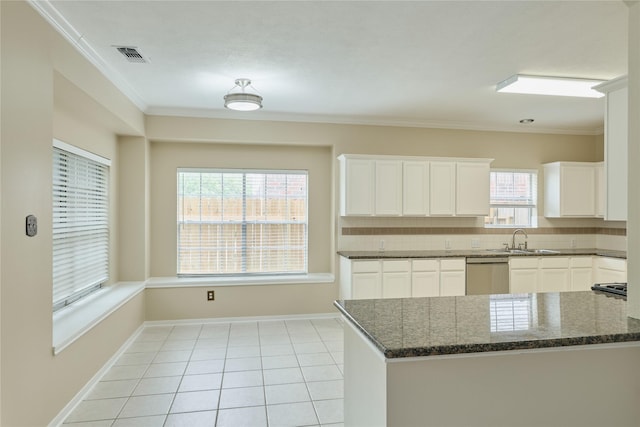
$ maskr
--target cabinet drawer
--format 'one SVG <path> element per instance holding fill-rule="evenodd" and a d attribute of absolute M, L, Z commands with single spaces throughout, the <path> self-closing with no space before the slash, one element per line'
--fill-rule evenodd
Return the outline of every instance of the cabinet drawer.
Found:
<path fill-rule="evenodd" d="M 382 272 L 409 272 L 411 265 L 409 260 L 394 260 L 390 261 L 382 261 Z"/>
<path fill-rule="evenodd" d="M 530 269 L 538 267 L 538 259 L 535 257 L 524 257 L 520 258 L 509 258 L 509 265 L 511 269 Z"/>
<path fill-rule="evenodd" d="M 352 273 L 358 273 L 379 272 L 380 270 L 380 265 L 379 261 L 375 260 L 376 261 L 352 261 Z"/>
<path fill-rule="evenodd" d="M 598 267 L 604 269 L 622 271 L 626 271 L 626 260 L 622 259 L 605 257 L 598 257 Z"/>
<path fill-rule="evenodd" d="M 551 257 L 544 257 L 540 259 L 540 267 L 544 269 L 545 268 L 569 268 L 569 258 L 563 257 L 549 256 Z"/>
<path fill-rule="evenodd" d="M 572 257 L 570 260 L 570 264 L 571 268 L 592 267 L 592 258 L 590 257 Z"/>
<path fill-rule="evenodd" d="M 439 267 L 439 261 L 436 259 L 418 259 L 412 261 L 412 271 L 416 272 L 417 271 L 437 271 Z"/>
<path fill-rule="evenodd" d="M 464 258 L 460 259 L 444 259 L 440 260 L 440 271 L 450 271 L 465 270 L 465 259 Z"/>

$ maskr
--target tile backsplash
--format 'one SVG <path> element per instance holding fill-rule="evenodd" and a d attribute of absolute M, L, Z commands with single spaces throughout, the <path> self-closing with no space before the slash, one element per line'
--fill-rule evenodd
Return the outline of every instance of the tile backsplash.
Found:
<path fill-rule="evenodd" d="M 442 250 L 494 249 L 502 247 L 505 242 L 511 244 L 512 234 L 515 228 L 485 228 L 462 225 L 458 227 L 422 227 L 406 226 L 396 227 L 376 226 L 341 227 L 338 242 L 339 250 Z M 529 248 L 565 249 L 570 248 L 596 248 L 614 250 L 626 250 L 626 228 L 586 227 L 542 227 L 525 229 L 528 235 L 527 241 Z M 524 236 L 518 234 L 515 245 L 524 241 Z"/>

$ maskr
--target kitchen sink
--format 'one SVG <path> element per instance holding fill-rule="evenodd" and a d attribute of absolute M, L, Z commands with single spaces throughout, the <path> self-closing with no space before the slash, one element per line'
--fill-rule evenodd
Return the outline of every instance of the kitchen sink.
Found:
<path fill-rule="evenodd" d="M 546 249 L 506 249 L 502 248 L 500 249 L 490 249 L 488 251 L 503 254 L 559 254 L 560 252 L 556 250 Z"/>

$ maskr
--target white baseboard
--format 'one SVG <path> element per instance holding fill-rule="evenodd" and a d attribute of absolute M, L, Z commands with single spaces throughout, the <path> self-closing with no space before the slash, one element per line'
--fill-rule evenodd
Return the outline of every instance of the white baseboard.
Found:
<path fill-rule="evenodd" d="M 262 321 L 276 321 L 299 320 L 310 320 L 331 319 L 340 318 L 340 313 L 316 313 L 314 314 L 284 315 L 261 316 L 239 317 L 213 318 L 187 319 L 166 320 L 154 321 L 145 321 L 143 325 L 146 327 L 149 326 L 167 326 L 180 325 L 203 324 L 232 323 L 240 323 Z"/>
<path fill-rule="evenodd" d="M 126 340 L 118 350 L 92 378 L 85 385 L 69 402 L 49 424 L 48 427 L 59 427 L 73 411 L 84 399 L 92 389 L 115 363 L 126 350 L 131 345 L 144 329 L 144 323 Z"/>

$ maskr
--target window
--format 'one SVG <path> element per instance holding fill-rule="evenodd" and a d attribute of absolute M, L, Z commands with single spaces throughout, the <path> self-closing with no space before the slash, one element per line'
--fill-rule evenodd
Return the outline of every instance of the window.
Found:
<path fill-rule="evenodd" d="M 537 227 L 537 171 L 525 170 L 491 170 L 490 175 L 490 215 L 485 218 L 485 227 Z"/>
<path fill-rule="evenodd" d="M 109 215 L 108 186 L 110 161 L 54 139 L 53 150 L 53 307 L 54 311 L 67 305 L 98 288 L 108 280 L 109 258 Z"/>
<path fill-rule="evenodd" d="M 177 275 L 239 275 L 262 274 L 298 274 L 307 272 L 307 219 L 307 171 L 214 170 L 178 169 L 177 247 Z"/>

